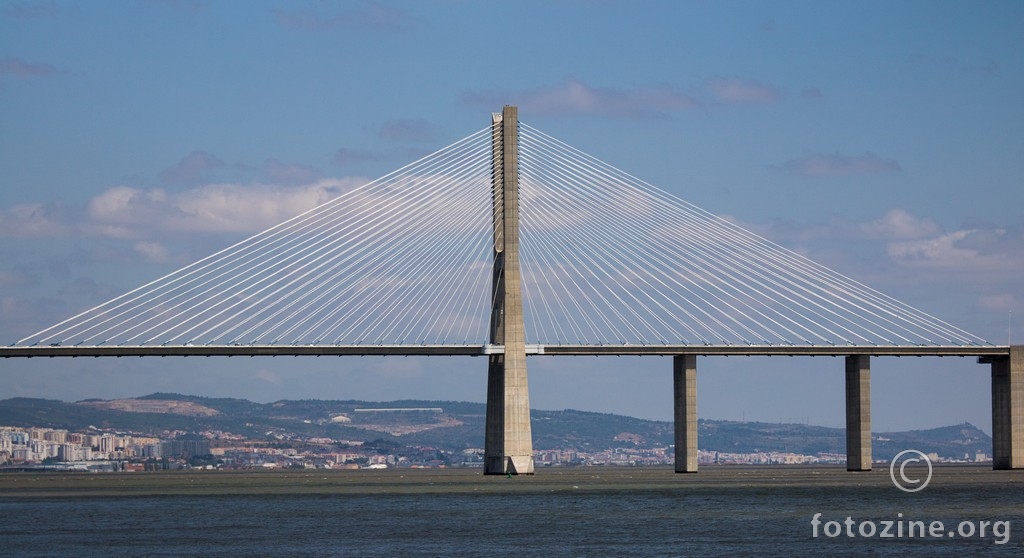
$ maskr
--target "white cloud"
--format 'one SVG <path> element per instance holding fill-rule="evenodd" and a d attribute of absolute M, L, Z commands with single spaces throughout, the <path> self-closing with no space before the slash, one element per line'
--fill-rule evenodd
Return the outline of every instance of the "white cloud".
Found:
<path fill-rule="evenodd" d="M 1021 284 L 1019 278 L 1024 276 L 1024 226 L 998 227 L 994 226 L 945 230 L 935 220 L 914 215 L 903 209 L 893 208 L 877 219 L 859 222 L 836 217 L 819 223 L 777 222 L 767 227 L 745 223 L 739 224 L 842 273 L 868 280 L 869 285 L 882 287 L 886 283 L 916 283 L 942 284 L 959 289 L 972 288 L 994 294 Z"/>
<path fill-rule="evenodd" d="M 968 275 L 976 279 L 1016 277 L 1024 276 L 1024 239 L 1020 233 L 1007 229 L 965 229 L 921 239 L 889 243 L 887 251 L 889 256 L 900 265 Z"/>
<path fill-rule="evenodd" d="M 767 225 L 735 222 L 740 226 L 757 233 L 784 243 L 789 242 L 838 241 L 843 242 L 880 241 L 885 242 L 924 239 L 944 234 L 941 226 L 932 219 L 916 216 L 901 208 L 893 208 L 877 219 L 861 222 L 835 216 L 825 222 L 811 223 L 802 223 L 791 221 L 777 221 Z"/>
<path fill-rule="evenodd" d="M 168 249 L 161 243 L 149 241 L 138 241 L 133 246 L 134 251 L 151 261 L 158 262 L 166 262 L 170 259 Z"/>
<path fill-rule="evenodd" d="M 112 188 L 90 201 L 88 208 L 90 230 L 103 236 L 143 238 L 153 231 L 176 232 L 256 232 L 277 224 L 332 199 L 344 191 L 361 183 L 360 179 L 327 179 L 297 187 L 287 187 L 260 185 L 244 186 L 233 184 L 218 184 L 194 188 L 183 192 L 170 192 L 160 189 L 145 190 L 126 187 Z"/>
<path fill-rule="evenodd" d="M 133 239 L 152 239 L 154 234 L 166 233 L 221 232 L 258 232 L 322 204 L 365 181 L 359 178 L 319 180 L 299 186 L 216 184 L 192 188 L 184 191 L 168 191 L 160 188 L 144 189 L 122 186 L 110 188 L 89 201 L 83 210 L 67 208 L 59 204 L 21 204 L 0 210 L 0 237 L 15 238 L 55 238 L 82 236 Z M 135 244 L 134 250 L 158 262 L 167 255 L 157 244 Z"/>
<path fill-rule="evenodd" d="M 906 240 L 923 238 L 936 235 L 942 230 L 935 222 L 928 219 L 920 219 L 901 209 L 892 209 L 879 219 L 862 224 L 860 228 L 869 238 Z"/>

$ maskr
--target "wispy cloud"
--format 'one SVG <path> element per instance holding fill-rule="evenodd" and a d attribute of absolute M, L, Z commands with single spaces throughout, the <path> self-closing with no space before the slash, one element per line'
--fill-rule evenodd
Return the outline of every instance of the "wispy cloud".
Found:
<path fill-rule="evenodd" d="M 24 273 L 14 270 L 0 270 L 0 287 L 5 287 L 20 286 L 25 284 L 30 280 Z"/>
<path fill-rule="evenodd" d="M 279 385 L 283 383 L 283 379 L 281 378 L 280 374 L 265 369 L 261 369 L 256 375 L 257 378 L 265 382 L 276 385 Z"/>
<path fill-rule="evenodd" d="M 11 57 L 0 58 L 0 75 L 9 75 L 22 78 L 44 76 L 57 73 L 57 69 L 50 64 L 39 62 L 30 62 L 19 58 Z"/>
<path fill-rule="evenodd" d="M 735 79 L 713 78 L 706 81 L 707 88 L 716 102 L 728 104 L 749 104 L 772 103 L 778 100 L 780 96 L 777 90 L 771 87 L 754 82 Z"/>
<path fill-rule="evenodd" d="M 61 237 L 71 234 L 75 229 L 75 225 L 71 223 L 72 218 L 66 208 L 59 204 L 30 203 L 15 205 L 5 209 L 0 209 L 0 237 L 12 238 Z"/>
<path fill-rule="evenodd" d="M 385 155 L 368 151 L 345 148 L 339 148 L 332 157 L 333 162 L 342 166 L 359 163 L 366 162 L 378 161 L 386 159 Z"/>
<path fill-rule="evenodd" d="M 211 0 L 147 0 L 151 4 L 164 6 L 171 9 L 192 14 L 205 10 L 211 6 Z"/>
<path fill-rule="evenodd" d="M 919 55 L 909 58 L 909 64 L 914 67 L 935 68 L 944 69 L 951 72 L 967 75 L 990 77 L 999 75 L 1001 68 L 998 62 L 992 59 L 967 60 L 944 56 Z"/>
<path fill-rule="evenodd" d="M 320 32 L 338 29 L 346 29 L 386 31 L 399 31 L 407 29 L 411 24 L 411 19 L 407 12 L 375 2 L 364 1 L 352 7 L 342 8 L 329 3 L 322 4 L 319 8 L 303 8 L 292 10 L 275 10 L 275 17 L 279 25 L 288 29 L 310 32 Z"/>
<path fill-rule="evenodd" d="M 859 155 L 846 155 L 838 153 L 814 153 L 784 162 L 775 168 L 794 174 L 804 176 L 844 176 L 896 172 L 901 170 L 899 163 L 890 159 L 884 159 L 868 151 Z"/>
<path fill-rule="evenodd" d="M 627 89 L 595 87 L 579 80 L 568 80 L 553 86 L 515 92 L 475 92 L 464 94 L 462 98 L 463 103 L 471 106 L 494 107 L 509 103 L 518 105 L 525 110 L 535 114 L 565 116 L 588 115 L 640 118 L 669 114 L 699 108 L 721 107 L 730 105 L 775 103 L 781 98 L 779 93 L 774 87 L 754 82 L 731 78 L 711 78 L 687 92 L 668 85 Z"/>
<path fill-rule="evenodd" d="M 535 114 L 552 115 L 596 115 L 626 117 L 640 117 L 695 108 L 701 104 L 695 98 L 669 87 L 628 89 L 596 88 L 575 80 L 570 80 L 553 87 L 529 90 L 507 95 L 494 92 L 465 94 L 462 101 L 468 105 L 494 107 L 509 103 L 516 104 L 524 110 Z"/>
<path fill-rule="evenodd" d="M 242 183 L 255 182 L 285 186 L 294 186 L 312 183 L 322 178 L 322 173 L 314 167 L 305 164 L 286 162 L 274 157 L 269 158 L 258 164 L 241 162 L 229 164 L 217 156 L 205 151 L 198 150 L 190 153 L 174 164 L 159 173 L 158 178 L 164 184 L 176 186 L 197 186 L 218 183 Z"/>
<path fill-rule="evenodd" d="M 52 18 L 60 14 L 61 10 L 60 5 L 53 1 L 41 1 L 37 2 L 23 2 L 13 3 L 0 8 L 0 14 L 6 17 L 14 19 Z"/>
<path fill-rule="evenodd" d="M 23 298 L 10 296 L 0 298 L 0 322 L 7 324 L 19 324 L 22 328 L 26 324 L 42 325 L 46 321 L 40 321 L 40 315 L 45 316 L 49 319 L 53 316 L 59 316 L 68 313 L 67 305 L 61 301 L 51 298 L 27 300 Z M 23 333 L 25 329 L 18 332 Z M 27 330 L 32 329 L 28 326 Z"/>
<path fill-rule="evenodd" d="M 433 142 L 435 133 L 436 126 L 425 120 L 419 119 L 396 119 L 383 124 L 378 134 L 379 138 L 394 141 L 410 141 L 424 143 Z"/>
<path fill-rule="evenodd" d="M 170 261 L 169 251 L 165 245 L 161 243 L 152 241 L 139 241 L 134 243 L 133 247 L 133 251 L 148 260 L 162 263 Z"/>
<path fill-rule="evenodd" d="M 1019 309 L 1024 309 L 1024 301 L 1018 295 L 1011 293 L 1001 292 L 980 297 L 979 303 L 982 308 L 995 311 L 1003 311 Z"/>
<path fill-rule="evenodd" d="M 223 168 L 226 164 L 216 156 L 204 151 L 193 151 L 178 162 L 159 173 L 160 180 L 169 183 L 191 184 L 208 179 L 208 173 Z"/>
<path fill-rule="evenodd" d="M 321 173 L 316 169 L 306 165 L 283 162 L 275 158 L 271 158 L 266 160 L 260 168 L 261 175 L 265 181 L 272 184 L 289 185 L 297 185 L 313 183 L 321 178 Z"/>
<path fill-rule="evenodd" d="M 808 99 L 821 99 L 825 96 L 823 92 L 817 87 L 807 87 L 802 89 L 800 94 L 801 98 Z"/>

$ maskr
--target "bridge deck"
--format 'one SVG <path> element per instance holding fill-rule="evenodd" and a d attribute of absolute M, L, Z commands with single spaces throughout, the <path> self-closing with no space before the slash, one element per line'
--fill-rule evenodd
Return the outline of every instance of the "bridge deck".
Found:
<path fill-rule="evenodd" d="M 498 345 L 209 345 L 121 346 L 16 346 L 0 347 L 0 357 L 112 357 L 155 356 L 418 356 L 480 356 L 503 353 L 505 347 Z M 610 355 L 623 356 L 662 356 L 685 355 L 710 356 L 841 356 L 858 355 L 881 356 L 925 356 L 996 357 L 1009 356 L 1009 346 L 982 345 L 974 346 L 932 346 L 742 345 L 526 345 L 527 355 L 592 356 Z"/>

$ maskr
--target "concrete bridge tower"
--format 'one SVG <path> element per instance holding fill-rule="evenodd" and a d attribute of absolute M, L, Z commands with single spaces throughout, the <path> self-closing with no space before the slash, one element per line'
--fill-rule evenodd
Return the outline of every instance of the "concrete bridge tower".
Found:
<path fill-rule="evenodd" d="M 502 113 L 492 116 L 492 185 L 494 250 L 490 344 L 504 346 L 504 353 L 489 355 L 485 443 L 485 474 L 534 474 L 534 468 L 526 360 L 519 254 L 518 151 L 518 128 L 517 107 L 505 106 Z"/>

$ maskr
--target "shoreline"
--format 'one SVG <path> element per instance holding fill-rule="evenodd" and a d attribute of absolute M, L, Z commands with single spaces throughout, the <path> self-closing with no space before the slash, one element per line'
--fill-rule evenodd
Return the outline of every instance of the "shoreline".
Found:
<path fill-rule="evenodd" d="M 0 501 L 51 498 L 125 498 L 163 496 L 240 496 L 307 495 L 476 493 L 480 494 L 541 493 L 568 491 L 602 492 L 764 490 L 816 490 L 829 487 L 860 487 L 866 490 L 894 490 L 888 466 L 880 464 L 869 472 L 847 472 L 844 466 L 798 465 L 704 465 L 698 473 L 677 474 L 669 467 L 590 467 L 538 469 L 536 474 L 509 477 L 483 474 L 479 469 L 296 470 L 242 471 L 205 470 L 107 473 L 29 472 L 0 473 Z M 940 490 L 982 485 L 1024 486 L 1024 470 L 996 471 L 985 465 L 937 464 L 928 490 Z"/>

